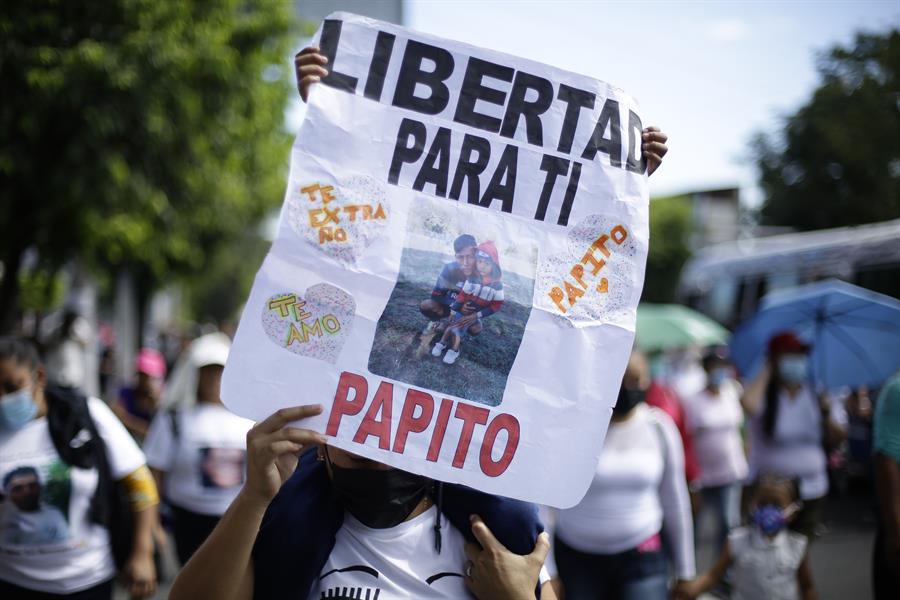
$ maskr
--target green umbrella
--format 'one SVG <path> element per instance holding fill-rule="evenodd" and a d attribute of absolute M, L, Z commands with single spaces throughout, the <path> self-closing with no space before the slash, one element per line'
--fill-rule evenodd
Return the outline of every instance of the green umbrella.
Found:
<path fill-rule="evenodd" d="M 727 343 L 730 334 L 727 329 L 708 317 L 696 311 L 681 305 L 671 304 L 640 304 L 637 311 L 637 332 L 636 347 L 645 352 L 651 352 L 690 346 L 707 346 Z"/>

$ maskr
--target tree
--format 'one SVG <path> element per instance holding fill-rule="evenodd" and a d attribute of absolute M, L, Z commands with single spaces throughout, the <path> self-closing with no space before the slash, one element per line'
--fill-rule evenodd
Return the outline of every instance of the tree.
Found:
<path fill-rule="evenodd" d="M 852 48 L 835 47 L 821 57 L 818 66 L 821 82 L 807 103 L 786 119 L 783 132 L 778 136 L 758 135 L 752 143 L 765 200 L 760 210 L 763 224 L 790 226 L 801 231 L 881 221 L 900 217 L 900 32 L 893 30 L 883 35 L 858 34 Z"/>
<path fill-rule="evenodd" d="M 692 210 L 689 196 L 672 196 L 652 199 L 649 206 L 650 219 L 650 239 L 644 287 L 641 300 L 647 302 L 668 303 L 673 301 L 681 270 L 691 253 L 689 243 L 692 225 Z"/>
<path fill-rule="evenodd" d="M 292 4 L 278 0 L 210 0 L 204 3 L 175 0 L 113 0 L 77 3 L 49 0 L 5 3 L 0 15 L 0 82 L 4 98 L 0 108 L 0 259 L 4 267 L 0 287 L 0 331 L 10 330 L 19 300 L 19 271 L 24 251 L 34 246 L 43 264 L 60 265 L 77 256 L 98 268 L 132 267 L 146 290 L 173 276 L 200 271 L 209 255 L 282 200 L 288 141 L 281 124 L 293 74 L 287 63 Z"/>

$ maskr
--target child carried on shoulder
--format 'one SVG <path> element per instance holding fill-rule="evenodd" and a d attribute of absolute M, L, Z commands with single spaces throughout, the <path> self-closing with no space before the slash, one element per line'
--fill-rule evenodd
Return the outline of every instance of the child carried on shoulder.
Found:
<path fill-rule="evenodd" d="M 476 267 L 474 273 L 466 280 L 451 309 L 450 321 L 440 341 L 433 346 L 432 355 L 438 357 L 446 350 L 442 362 L 453 365 L 459 356 L 462 339 L 469 327 L 482 319 L 500 310 L 505 300 L 498 251 L 493 241 L 488 240 L 478 245 L 476 252 Z"/>

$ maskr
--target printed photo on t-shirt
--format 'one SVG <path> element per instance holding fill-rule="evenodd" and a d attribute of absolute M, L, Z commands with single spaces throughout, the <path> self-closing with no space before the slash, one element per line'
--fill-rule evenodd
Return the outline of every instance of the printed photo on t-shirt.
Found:
<path fill-rule="evenodd" d="M 205 488 L 224 489 L 241 485 L 244 480 L 245 459 L 246 455 L 245 450 L 236 448 L 215 448 L 205 447 L 199 449 L 200 457 L 200 471 L 201 485 Z"/>
<path fill-rule="evenodd" d="M 68 506 L 71 493 L 71 483 L 68 466 L 57 459 L 48 466 L 47 473 L 42 475 L 37 467 L 29 465 L 18 466 L 2 474 L 2 494 L 0 498 L 0 544 L 7 546 L 30 546 L 52 544 L 66 541 L 70 536 L 68 517 Z"/>

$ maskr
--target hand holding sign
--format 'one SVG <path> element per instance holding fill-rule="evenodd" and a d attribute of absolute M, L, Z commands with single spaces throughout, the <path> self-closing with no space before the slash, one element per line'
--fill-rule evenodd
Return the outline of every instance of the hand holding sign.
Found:
<path fill-rule="evenodd" d="M 309 87 L 328 75 L 328 71 L 324 66 L 328 62 L 327 58 L 319 53 L 319 48 L 314 46 L 303 48 L 296 56 L 294 60 L 298 90 L 303 101 L 307 102 Z"/>
<path fill-rule="evenodd" d="M 539 580 L 540 572 L 550 548 L 549 535 L 545 532 L 540 534 L 532 554 L 522 556 L 512 553 L 497 539 L 479 516 L 471 516 L 472 532 L 480 544 L 466 543 L 465 551 L 468 559 L 464 574 L 467 587 L 477 598 L 487 600 L 532 600 Z"/>
<path fill-rule="evenodd" d="M 274 498 L 280 488 L 296 469 L 299 453 L 310 445 L 326 443 L 326 437 L 311 430 L 287 427 L 288 423 L 321 414 L 323 410 L 322 405 L 306 405 L 278 410 L 263 421 L 254 426 L 247 435 L 247 477 L 242 492 L 265 507 Z"/>
<path fill-rule="evenodd" d="M 653 174 L 657 168 L 661 165 L 662 160 L 668 150 L 666 145 L 667 135 L 661 131 L 658 127 L 652 126 L 644 129 L 642 133 L 642 148 L 643 158 L 647 161 L 648 169 L 648 176 Z"/>

